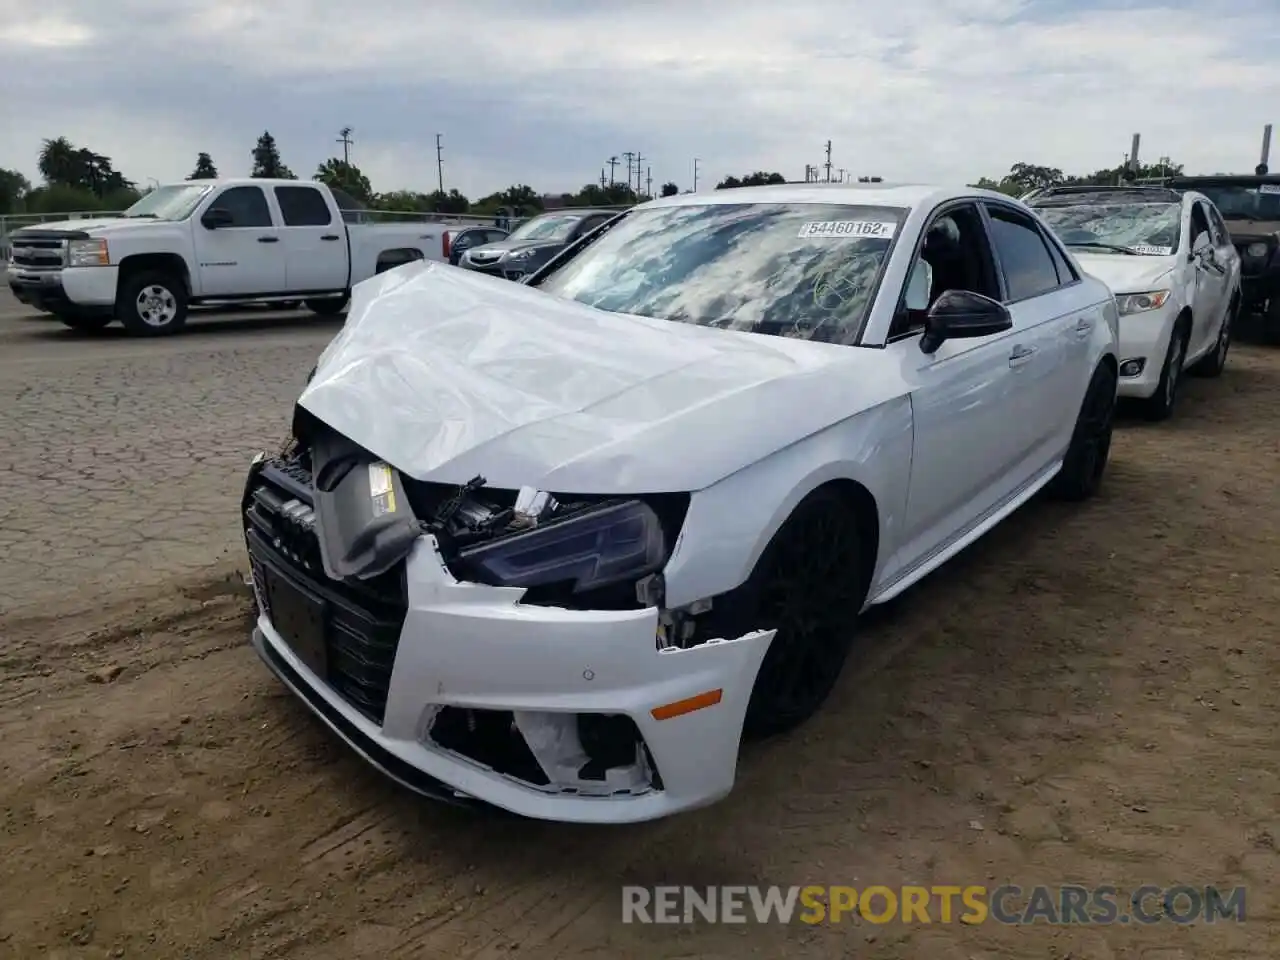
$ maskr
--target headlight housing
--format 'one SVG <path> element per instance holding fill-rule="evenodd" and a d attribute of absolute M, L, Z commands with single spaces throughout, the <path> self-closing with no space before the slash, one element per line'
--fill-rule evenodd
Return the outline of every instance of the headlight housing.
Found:
<path fill-rule="evenodd" d="M 666 562 L 669 552 L 662 520 L 652 507 L 638 500 L 603 504 L 525 532 L 466 547 L 459 552 L 456 563 L 467 572 L 468 577 L 491 585 L 528 588 L 570 582 L 574 594 L 621 581 L 635 581 L 659 570 Z"/>
<path fill-rule="evenodd" d="M 1119 313 L 1123 316 L 1147 312 L 1159 309 L 1165 305 L 1170 295 L 1170 289 L 1159 290 L 1129 294 L 1117 295 L 1116 300 Z"/>
<path fill-rule="evenodd" d="M 69 243 L 68 254 L 68 265 L 75 267 L 106 266 L 110 264 L 108 245 L 106 239 L 100 238 L 73 240 Z"/>
<path fill-rule="evenodd" d="M 532 248 L 513 251 L 505 257 L 507 262 L 518 262 L 525 261 L 532 258 L 535 254 L 536 250 Z"/>
<path fill-rule="evenodd" d="M 1258 258 L 1265 257 L 1268 251 L 1267 243 L 1263 242 L 1255 242 L 1250 244 L 1246 248 L 1246 254 L 1251 257 Z"/>

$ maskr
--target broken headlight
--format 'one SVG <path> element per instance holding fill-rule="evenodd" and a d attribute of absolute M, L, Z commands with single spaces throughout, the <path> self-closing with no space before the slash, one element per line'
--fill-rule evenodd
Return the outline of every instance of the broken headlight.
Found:
<path fill-rule="evenodd" d="M 569 582 L 576 593 L 624 580 L 636 580 L 660 569 L 668 557 L 667 543 L 661 519 L 649 505 L 637 500 L 605 504 L 527 531 L 463 548 L 456 559 L 473 579 L 492 585 L 527 588 Z"/>

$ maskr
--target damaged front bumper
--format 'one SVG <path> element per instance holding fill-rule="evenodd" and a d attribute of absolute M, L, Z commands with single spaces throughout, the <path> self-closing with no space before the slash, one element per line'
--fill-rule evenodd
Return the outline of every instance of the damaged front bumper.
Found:
<path fill-rule="evenodd" d="M 248 523 L 246 532 L 260 611 L 253 643 L 268 666 L 354 749 L 392 778 L 424 795 L 463 802 L 478 800 L 524 816 L 575 822 L 627 822 L 648 820 L 713 803 L 732 789 L 745 710 L 756 675 L 773 633 L 762 631 L 682 649 L 659 647 L 659 609 L 584 610 L 520 603 L 525 590 L 460 581 L 448 569 L 431 534 L 419 536 L 401 565 L 360 583 L 333 581 L 308 556 L 304 488 L 277 490 L 284 506 L 277 529 Z"/>

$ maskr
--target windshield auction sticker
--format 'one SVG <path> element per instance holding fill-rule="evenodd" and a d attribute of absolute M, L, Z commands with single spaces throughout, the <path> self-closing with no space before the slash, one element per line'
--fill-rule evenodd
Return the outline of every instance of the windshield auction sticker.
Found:
<path fill-rule="evenodd" d="M 857 220 L 844 220 L 842 221 L 808 222 L 802 224 L 798 237 L 802 239 L 813 239 L 817 238 L 830 239 L 890 239 L 895 235 L 897 223 L 892 222 Z"/>
<path fill-rule="evenodd" d="M 1129 248 L 1132 252 L 1140 255 L 1157 256 L 1170 256 L 1173 252 L 1173 248 L 1166 246 L 1159 246 L 1140 244 Z"/>
<path fill-rule="evenodd" d="M 1261 194 L 1280 194 L 1280 184 L 1267 183 L 1258 185 L 1258 192 Z"/>

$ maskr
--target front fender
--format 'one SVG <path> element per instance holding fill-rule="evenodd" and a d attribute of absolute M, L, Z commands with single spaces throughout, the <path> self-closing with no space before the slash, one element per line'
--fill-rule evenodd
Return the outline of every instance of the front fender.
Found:
<path fill-rule="evenodd" d="M 746 580 L 770 540 L 805 496 L 825 483 L 838 480 L 854 481 L 864 487 L 876 502 L 879 530 L 879 552 L 872 582 L 877 581 L 884 558 L 892 555 L 904 515 L 912 452 L 912 416 L 909 395 L 903 394 L 818 432 L 767 457 L 694 494 L 677 545 L 665 570 L 667 607 L 676 607 L 729 591 Z"/>

